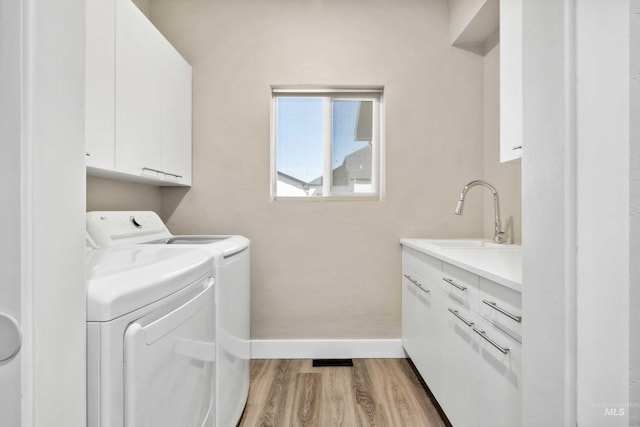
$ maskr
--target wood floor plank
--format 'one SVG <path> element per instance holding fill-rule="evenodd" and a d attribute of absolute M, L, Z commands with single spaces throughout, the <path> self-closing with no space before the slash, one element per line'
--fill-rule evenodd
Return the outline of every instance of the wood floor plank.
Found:
<path fill-rule="evenodd" d="M 353 427 L 388 426 L 445 427 L 444 423 L 406 359 L 354 359 L 354 367 L 331 367 L 313 368 L 310 360 L 297 359 L 293 360 L 253 360 L 251 368 L 251 387 L 246 409 L 240 427 L 286 427 L 290 426 L 337 427 Z"/>
<path fill-rule="evenodd" d="M 353 403 L 351 380 L 352 372 L 351 368 L 341 367 L 334 368 L 332 367 L 322 371 L 324 377 L 328 379 L 323 382 L 323 398 L 325 403 L 324 420 L 327 426 L 344 427 L 349 427 L 353 426 L 357 427 L 361 425 L 357 416 L 355 406 Z"/>
<path fill-rule="evenodd" d="M 291 373 L 289 368 L 292 363 L 292 360 L 281 360 L 273 362 L 274 366 L 274 374 L 270 383 L 268 397 L 264 403 L 261 416 L 260 416 L 258 425 L 262 427 L 276 427 L 284 425 L 286 421 L 287 401 L 287 396 L 291 379 Z"/>
<path fill-rule="evenodd" d="M 296 376 L 290 422 L 290 425 L 305 427 L 310 426 L 316 427 L 321 426 L 322 419 L 322 378 L 320 373 L 298 373 Z"/>
<path fill-rule="evenodd" d="M 264 359 L 257 359 L 251 361 L 250 366 L 250 380 L 252 384 L 258 381 L 258 375 L 265 375 L 268 371 L 265 369 L 263 369 L 268 360 Z"/>
<path fill-rule="evenodd" d="M 383 385 L 385 393 L 385 404 L 392 409 L 388 411 L 391 417 L 393 425 L 424 427 L 441 427 L 443 423 L 428 396 L 418 381 L 415 382 L 421 387 L 416 388 L 413 381 L 407 377 L 406 367 L 410 366 L 404 360 L 400 362 L 389 359 L 377 359 L 372 361 L 371 372 L 379 376 L 378 383 Z M 414 372 L 410 371 L 411 375 L 415 377 Z"/>
<path fill-rule="evenodd" d="M 430 421 L 429 427 L 446 427 L 446 425 L 430 398 L 424 389 L 422 384 L 407 359 L 402 359 L 403 363 L 398 364 L 398 368 L 408 387 L 414 391 L 413 396 L 415 396 L 424 414 Z"/>
<path fill-rule="evenodd" d="M 376 382 L 382 385 L 384 394 L 383 399 L 388 410 L 392 425 L 411 426 L 412 422 L 411 418 L 414 411 L 410 408 L 411 404 L 408 394 L 401 381 L 398 377 L 398 371 L 390 364 L 380 360 L 372 360 L 369 367 L 370 375 L 375 378 Z"/>
<path fill-rule="evenodd" d="M 367 362 L 363 359 L 354 361 L 352 380 L 353 392 L 355 396 L 355 400 L 358 415 L 360 420 L 360 424 L 364 426 L 379 427 L 390 425 L 388 424 L 383 408 L 380 404 L 380 400 L 371 380 L 367 366 Z"/>

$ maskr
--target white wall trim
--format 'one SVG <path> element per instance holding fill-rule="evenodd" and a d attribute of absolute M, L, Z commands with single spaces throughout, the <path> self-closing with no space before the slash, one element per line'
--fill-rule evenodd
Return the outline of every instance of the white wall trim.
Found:
<path fill-rule="evenodd" d="M 576 279 L 576 161 L 575 120 L 576 116 L 575 93 L 575 47 L 574 40 L 575 0 L 541 0 L 523 2 L 523 61 L 524 145 L 522 164 L 522 201 L 523 281 L 522 308 L 527 320 L 522 326 L 527 345 L 523 346 L 522 385 L 522 423 L 523 427 L 551 426 L 576 426 L 576 313 L 577 288 Z M 554 245 L 549 245 L 549 232 L 554 235 Z"/>
<path fill-rule="evenodd" d="M 302 339 L 300 340 L 252 340 L 252 359 L 291 359 L 314 358 L 407 358 L 401 343 L 401 339 L 338 339 L 334 340 L 328 339 L 310 340 Z"/>
<path fill-rule="evenodd" d="M 638 402 L 629 402 L 629 326 L 629 280 L 630 262 L 635 263 L 629 256 L 630 123 L 630 84 L 630 5 L 628 0 L 605 2 L 590 0 L 578 0 L 576 9 L 577 155 L 577 294 L 577 423 L 581 426 L 629 426 L 629 410 Z M 607 283 L 604 295 L 602 283 Z M 616 226 L 601 227 L 605 223 Z"/>

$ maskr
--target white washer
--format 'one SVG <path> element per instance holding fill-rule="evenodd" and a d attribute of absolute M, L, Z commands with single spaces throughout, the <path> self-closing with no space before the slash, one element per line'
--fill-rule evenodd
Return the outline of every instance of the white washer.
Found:
<path fill-rule="evenodd" d="M 215 290 L 210 253 L 204 250 L 167 247 L 138 247 L 87 250 L 87 423 L 89 427 L 134 427 L 213 426 L 215 418 L 215 325 Z"/>
<path fill-rule="evenodd" d="M 250 370 L 250 253 L 249 240 L 243 236 L 189 235 L 174 236 L 156 213 L 147 211 L 103 211 L 87 213 L 87 231 L 100 247 L 112 247 L 145 244 L 145 247 L 159 245 L 178 245 L 182 247 L 205 248 L 213 255 L 214 274 L 216 285 L 216 342 L 216 407 L 217 427 L 232 427 L 236 425 L 241 416 L 248 397 Z"/>

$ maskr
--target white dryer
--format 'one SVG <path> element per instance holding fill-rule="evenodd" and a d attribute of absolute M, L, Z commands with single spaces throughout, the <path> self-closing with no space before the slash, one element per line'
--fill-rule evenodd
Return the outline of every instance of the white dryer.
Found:
<path fill-rule="evenodd" d="M 87 251 L 87 423 L 89 427 L 134 427 L 214 426 L 215 414 L 215 326 L 215 291 L 210 252 L 204 250 L 164 247 L 139 247 L 96 249 Z"/>
<path fill-rule="evenodd" d="M 163 247 L 170 245 L 193 248 L 204 248 L 212 254 L 216 287 L 216 427 L 234 427 L 241 417 L 248 396 L 250 371 L 250 254 L 249 239 L 238 235 L 173 235 L 155 212 L 145 211 L 102 211 L 87 213 L 87 230 L 99 247 L 118 247 L 136 245 Z"/>

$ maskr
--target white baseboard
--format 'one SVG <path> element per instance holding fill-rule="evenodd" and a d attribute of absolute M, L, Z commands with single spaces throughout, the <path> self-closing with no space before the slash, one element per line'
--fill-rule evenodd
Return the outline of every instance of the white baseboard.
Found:
<path fill-rule="evenodd" d="M 335 358 L 407 358 L 400 339 L 374 339 L 370 340 L 362 339 L 344 339 L 332 340 L 328 339 L 312 340 L 251 340 L 251 359 L 278 359 Z"/>

